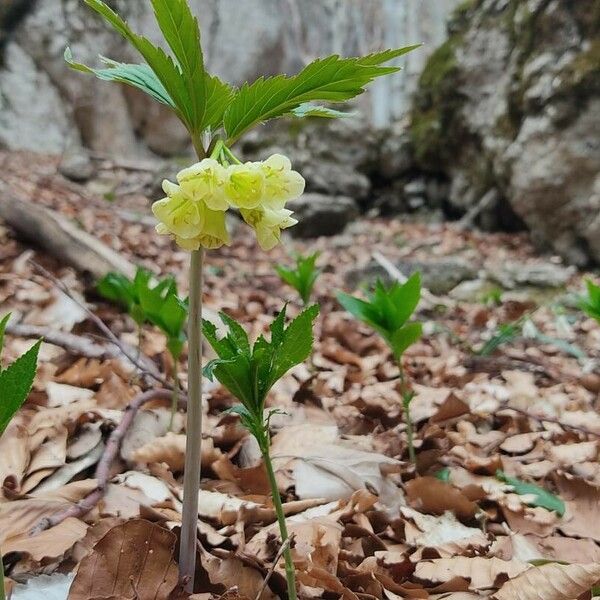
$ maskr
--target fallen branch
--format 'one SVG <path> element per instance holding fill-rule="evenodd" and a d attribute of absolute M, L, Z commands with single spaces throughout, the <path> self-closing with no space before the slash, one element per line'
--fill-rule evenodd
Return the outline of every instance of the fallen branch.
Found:
<path fill-rule="evenodd" d="M 45 342 L 62 348 L 71 354 L 92 359 L 106 360 L 116 358 L 122 354 L 111 342 L 111 346 L 99 344 L 85 337 L 40 326 L 9 322 L 6 328 L 6 333 L 25 339 L 38 339 L 42 338 Z"/>
<path fill-rule="evenodd" d="M 154 389 L 142 393 L 135 397 L 125 410 L 123 417 L 119 424 L 112 432 L 107 442 L 102 456 L 97 465 L 95 475 L 97 486 L 91 493 L 80 501 L 70 506 L 65 510 L 54 515 L 43 519 L 29 531 L 29 535 L 34 536 L 61 523 L 69 517 L 81 518 L 94 508 L 106 493 L 110 475 L 110 468 L 120 449 L 122 441 L 140 408 L 149 402 L 155 400 L 171 400 L 171 391 L 163 389 Z"/>
<path fill-rule="evenodd" d="M 31 241 L 42 248 L 61 261 L 72 266 L 81 273 L 88 274 L 95 280 L 102 278 L 109 272 L 119 272 L 133 278 L 135 266 L 122 256 L 94 237 L 78 227 L 71 221 L 57 212 L 28 201 L 11 197 L 4 184 L 0 181 L 0 217 L 22 237 Z"/>
<path fill-rule="evenodd" d="M 457 229 L 463 231 L 472 227 L 475 221 L 479 216 L 481 214 L 488 209 L 496 205 L 499 199 L 499 195 L 496 189 L 493 188 L 487 191 L 476 204 L 469 209 L 456 225 Z"/>

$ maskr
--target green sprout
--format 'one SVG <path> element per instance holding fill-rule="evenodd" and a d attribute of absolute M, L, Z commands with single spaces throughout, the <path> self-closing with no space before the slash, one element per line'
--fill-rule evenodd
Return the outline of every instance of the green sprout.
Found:
<path fill-rule="evenodd" d="M 584 311 L 588 316 L 596 320 L 600 325 L 600 285 L 596 285 L 592 280 L 588 279 L 586 282 L 587 290 L 587 295 L 580 298 L 579 305 L 580 309 Z"/>
<path fill-rule="evenodd" d="M 128 64 L 101 57 L 102 67 L 94 68 L 75 61 L 70 50 L 66 48 L 65 59 L 71 68 L 107 81 L 135 87 L 172 110 L 187 129 L 199 163 L 179 173 L 178 185 L 167 182 L 164 190 L 168 197 L 153 204 L 153 212 L 159 219 L 158 233 L 172 236 L 179 247 L 190 252 L 189 286 L 187 435 L 180 548 L 180 579 L 186 591 L 193 593 L 197 542 L 197 516 L 202 428 L 202 279 L 205 250 L 217 248 L 230 242 L 225 215 L 231 204 L 239 209 L 243 218 L 255 231 L 258 242 L 266 250 L 280 243 L 281 231 L 297 223 L 284 204 L 300 193 L 301 181 L 292 171 L 287 157 L 276 156 L 259 164 L 239 164 L 231 149 L 246 133 L 269 120 L 285 117 L 300 118 L 311 117 L 334 118 L 348 115 L 322 104 L 343 103 L 361 94 L 376 78 L 396 73 L 400 67 L 387 64 L 415 49 L 418 45 L 380 51 L 365 56 L 344 58 L 336 55 L 316 59 L 292 76 L 282 74 L 258 79 L 235 88 L 206 70 L 200 36 L 200 27 L 186 0 L 150 0 L 165 43 L 157 45 L 134 31 L 107 3 L 100 0 L 83 0 L 97 13 L 146 60 L 140 64 Z M 296 600 L 295 588 L 289 590 L 289 600 Z"/>
<path fill-rule="evenodd" d="M 293 367 L 305 361 L 312 351 L 313 339 L 313 323 L 319 312 L 317 304 L 307 308 L 285 328 L 286 306 L 270 326 L 270 341 L 261 335 L 252 346 L 244 329 L 236 320 L 221 312 L 221 319 L 228 329 L 227 336 L 219 338 L 215 325 L 207 320 L 203 321 L 203 333 L 218 357 L 207 364 L 203 372 L 210 379 L 216 378 L 242 404 L 230 410 L 239 415 L 242 424 L 257 440 L 268 476 L 283 544 L 287 543 L 288 535 L 285 517 L 270 455 L 270 438 L 269 427 L 271 415 L 281 411 L 275 409 L 265 412 L 265 402 L 269 391 L 278 380 Z M 289 598 L 296 598 L 294 566 L 289 545 L 284 552 Z"/>
<path fill-rule="evenodd" d="M 2 393 L 0 404 L 0 437 L 2 436 L 11 420 L 27 398 L 32 387 L 37 367 L 37 360 L 41 344 L 41 340 L 33 345 L 30 349 L 4 369 L 0 361 L 0 389 Z M 2 352 L 6 327 L 10 318 L 10 313 L 0 320 L 0 353 Z M 1 553 L 0 554 L 0 600 L 5 600 L 4 575 L 3 571 Z"/>
<path fill-rule="evenodd" d="M 341 305 L 356 318 L 368 325 L 381 335 L 390 348 L 400 373 L 400 391 L 402 398 L 407 430 L 409 456 L 412 463 L 416 465 L 416 455 L 414 447 L 414 429 L 410 411 L 410 404 L 415 395 L 406 380 L 402 359 L 405 350 L 422 336 L 422 324 L 414 321 L 409 322 L 420 300 L 421 292 L 420 273 L 415 273 L 403 284 L 394 281 L 389 287 L 379 280 L 367 301 L 341 292 L 337 296 Z"/>
<path fill-rule="evenodd" d="M 320 253 L 316 252 L 305 256 L 298 254 L 295 256 L 296 268 L 289 268 L 282 265 L 277 265 L 276 270 L 283 282 L 287 283 L 297 291 L 301 299 L 304 306 L 308 306 L 313 291 L 314 285 L 321 272 L 315 265 Z"/>
<path fill-rule="evenodd" d="M 141 340 L 141 328 L 144 323 L 150 323 L 158 328 L 167 338 L 167 348 L 173 360 L 173 392 L 170 423 L 171 430 L 179 399 L 178 365 L 186 340 L 185 330 L 188 314 L 188 304 L 178 296 L 177 286 L 173 276 L 156 282 L 153 273 L 138 267 L 133 281 L 120 273 L 108 273 L 97 285 L 97 290 L 101 296 L 124 307 L 138 326 L 138 341 Z"/>

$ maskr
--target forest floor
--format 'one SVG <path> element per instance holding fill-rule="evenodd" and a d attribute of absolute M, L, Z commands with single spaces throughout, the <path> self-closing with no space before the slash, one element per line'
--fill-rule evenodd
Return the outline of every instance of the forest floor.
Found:
<path fill-rule="evenodd" d="M 430 224 L 398 218 L 391 220 L 360 220 L 339 236 L 305 241 L 287 240 L 272 253 L 262 253 L 241 224 L 230 247 L 207 254 L 204 306 L 233 315 L 256 337 L 288 301 L 291 315 L 299 311 L 294 291 L 281 283 L 273 266 L 290 263 L 290 251 L 321 251 L 315 299 L 321 306 L 313 358 L 288 374 L 271 393 L 269 404 L 286 410 L 271 420 L 277 477 L 285 499 L 301 597 L 384 599 L 408 598 L 568 600 L 600 594 L 592 585 L 600 579 L 600 411 L 600 327 L 575 308 L 585 275 L 564 268 L 555 257 L 537 255 L 525 234 L 493 234 L 462 230 L 451 224 Z M 110 467 L 108 485 L 87 514 L 78 514 L 77 504 L 96 491 L 95 469 L 133 397 L 154 385 L 120 353 L 91 357 L 88 346 L 110 348 L 83 306 L 102 319 L 125 345 L 136 346 L 137 334 L 131 319 L 97 297 L 86 279 L 48 254 L 17 239 L 9 228 L 0 226 L 0 313 L 13 312 L 13 321 L 60 333 L 42 346 L 39 369 L 31 396 L 0 442 L 0 543 L 9 580 L 22 583 L 29 574 L 45 575 L 15 590 L 15 598 L 51 597 L 46 586 L 67 588 L 73 569 L 80 568 L 70 600 L 98 597 L 167 599 L 176 596 L 176 536 L 180 523 L 186 413 L 180 411 L 170 432 L 168 399 L 150 402 L 136 414 Z M 286 592 L 281 560 L 263 589 L 279 550 L 274 511 L 255 445 L 232 414 L 222 414 L 234 401 L 221 387 L 206 381 L 199 533 L 198 597 L 273 598 Z M 188 255 L 154 232 L 147 198 L 137 193 L 110 201 L 56 175 L 56 163 L 15 155 L 1 176 L 14 194 L 59 211 L 131 261 L 162 275 L 173 274 L 185 294 Z M 431 271 L 423 281 L 438 293 L 420 306 L 417 318 L 424 323 L 425 336 L 406 353 L 405 369 L 416 394 L 411 409 L 416 425 L 417 467 L 408 460 L 405 421 L 395 367 L 382 340 L 339 308 L 335 291 L 349 290 L 378 271 L 372 259 L 383 256 L 396 265 L 426 265 Z M 140 350 L 160 374 L 172 369 L 161 333 L 145 326 Z M 466 264 L 475 282 L 443 294 L 448 275 Z M 3 358 L 7 362 L 29 347 L 33 340 L 9 334 Z M 56 526 L 44 530 L 43 524 L 58 516 Z M 184 356 L 179 381 L 186 387 Z M 66 286 L 75 300 L 62 293 L 59 282 Z"/>

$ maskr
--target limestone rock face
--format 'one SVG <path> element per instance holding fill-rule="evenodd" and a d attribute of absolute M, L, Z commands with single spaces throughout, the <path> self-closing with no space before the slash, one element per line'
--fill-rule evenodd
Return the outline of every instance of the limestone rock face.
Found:
<path fill-rule="evenodd" d="M 502 201 L 500 207 L 508 207 L 530 230 L 540 245 L 551 248 L 572 263 L 582 265 L 589 261 L 600 262 L 600 145 L 598 134 L 600 123 L 600 18 L 596 0 L 467 0 L 454 14 L 449 23 L 449 38 L 430 58 L 421 76 L 411 117 L 411 136 L 419 166 L 426 171 L 447 175 L 451 182 L 449 201 L 459 211 L 465 211 L 495 187 Z M 498 205 L 486 219 L 501 217 Z"/>
<path fill-rule="evenodd" d="M 181 154 L 187 147 L 187 135 L 175 118 L 139 92 L 108 84 L 69 70 L 63 59 L 64 48 L 69 45 L 76 60 L 92 65 L 98 65 L 98 53 L 120 61 L 139 62 L 139 56 L 92 11 L 81 0 L 1 0 L 0 5 L 0 147 L 61 153 L 72 148 L 88 147 L 101 154 L 128 156 L 146 154 L 150 151 L 164 156 Z M 278 72 L 295 73 L 311 60 L 325 54 L 357 55 L 386 47 L 397 47 L 423 41 L 427 46 L 398 60 L 405 67 L 401 73 L 376 83 L 371 94 L 365 95 L 360 100 L 362 119 L 379 126 L 386 126 L 407 111 L 408 101 L 428 52 L 443 40 L 445 18 L 458 0 L 424 0 L 405 2 L 394 0 L 313 0 L 190 0 L 190 5 L 201 21 L 206 64 L 211 71 L 235 84 Z M 109 4 L 128 20 L 133 28 L 158 43 L 161 38 L 148 0 L 110 0 Z"/>

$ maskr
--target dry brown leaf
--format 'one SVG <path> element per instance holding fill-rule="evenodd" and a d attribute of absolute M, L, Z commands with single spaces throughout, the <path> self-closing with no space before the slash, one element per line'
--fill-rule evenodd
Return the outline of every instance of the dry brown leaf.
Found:
<path fill-rule="evenodd" d="M 409 527 L 408 522 L 405 529 L 405 540 L 412 545 L 433 548 L 457 555 L 469 547 L 483 548 L 489 546 L 489 541 L 480 529 L 465 526 L 457 520 L 453 513 L 449 511 L 440 516 L 434 516 L 423 514 L 410 508 L 406 507 L 401 509 L 402 515 L 415 523 L 416 527 Z"/>
<path fill-rule="evenodd" d="M 0 491 L 5 487 L 15 491 L 19 491 L 23 477 L 26 471 L 30 456 L 27 428 L 16 420 L 6 429 L 0 440 Z"/>
<path fill-rule="evenodd" d="M 591 485 L 581 479 L 563 476 L 556 478 L 560 497 L 565 501 L 566 511 L 559 524 L 560 529 L 565 535 L 584 538 L 591 538 L 600 543 L 600 519 L 598 519 L 598 506 L 600 506 L 600 488 Z"/>
<path fill-rule="evenodd" d="M 211 584 L 218 586 L 217 589 L 221 588 L 221 592 L 235 590 L 242 596 L 252 599 L 256 598 L 257 595 L 262 586 L 264 575 L 257 570 L 244 564 L 239 558 L 219 558 L 209 553 L 205 550 L 201 548 L 201 563 L 208 575 Z M 264 600 L 275 600 L 276 597 L 267 585 L 261 597 Z"/>
<path fill-rule="evenodd" d="M 2 549 L 5 554 L 12 552 L 22 553 L 30 556 L 33 561 L 40 562 L 47 559 L 58 559 L 63 557 L 74 545 L 85 537 L 88 526 L 77 518 L 68 518 L 50 529 L 44 531 L 35 536 L 30 536 L 26 530 L 21 535 L 11 538 L 3 543 Z"/>
<path fill-rule="evenodd" d="M 112 528 L 99 541 L 88 556 L 82 560 L 70 590 L 68 600 L 87 600 L 91 598 L 114 597 L 139 600 L 166 600 L 177 585 L 178 577 L 178 568 L 173 557 L 177 539 L 174 534 L 158 525 L 138 518 Z"/>
<path fill-rule="evenodd" d="M 505 561 L 495 558 L 486 558 L 480 557 L 470 558 L 459 556 L 458 557 L 437 559 L 417 563 L 415 570 L 415 576 L 419 579 L 436 583 L 443 583 L 448 582 L 457 577 L 470 580 L 469 590 L 482 590 L 496 587 L 499 578 L 512 579 L 529 569 L 530 565 L 517 560 Z"/>
<path fill-rule="evenodd" d="M 600 579 L 600 564 L 596 563 L 586 564 L 577 564 L 565 565 L 552 563 L 530 569 L 504 584 L 500 590 L 493 596 L 496 600 L 572 600 L 589 591 Z"/>
<path fill-rule="evenodd" d="M 137 413 L 123 440 L 121 447 L 120 454 L 123 459 L 129 461 L 135 461 L 134 455 L 136 451 L 148 444 L 154 443 L 156 439 L 166 434 L 169 428 L 170 414 L 168 410 L 159 408 L 150 410 L 142 410 Z"/>
<path fill-rule="evenodd" d="M 383 466 L 391 470 L 400 466 L 398 461 L 377 453 L 369 451 L 368 437 L 364 448 L 358 448 L 356 444 L 340 438 L 337 427 L 333 426 L 317 426 L 308 424 L 285 428 L 273 438 L 272 453 L 277 471 L 293 469 L 296 495 L 300 498 L 324 498 L 328 500 L 338 500 L 350 497 L 354 491 L 366 488 L 377 490 L 382 503 L 390 511 L 396 510 L 405 502 L 401 490 L 387 477 L 382 472 Z"/>
<path fill-rule="evenodd" d="M 172 432 L 167 432 L 164 436 L 158 437 L 136 449 L 132 452 L 130 456 L 133 461 L 144 464 L 164 462 L 175 473 L 182 471 L 185 463 L 185 456 L 186 438 L 185 434 L 176 434 Z M 211 437 L 203 441 L 202 450 L 202 466 L 207 467 L 211 465 L 222 453 L 218 450 L 214 448 L 214 444 Z"/>
<path fill-rule="evenodd" d="M 47 402 L 47 406 L 53 408 L 64 406 L 75 402 L 88 400 L 94 397 L 94 392 L 88 389 L 50 381 L 46 385 L 46 393 L 48 398 Z"/>
<path fill-rule="evenodd" d="M 477 509 L 477 505 L 466 497 L 462 492 L 451 485 L 433 477 L 418 477 L 407 482 L 405 485 L 408 501 L 414 508 L 422 512 L 440 515 L 447 511 L 452 511 L 457 517 L 465 519 L 473 517 Z"/>
<path fill-rule="evenodd" d="M 549 458 L 554 461 L 560 466 L 565 467 L 570 467 L 576 464 L 588 461 L 595 461 L 598 455 L 598 440 L 579 443 L 556 445 L 551 445 L 548 449 Z"/>
<path fill-rule="evenodd" d="M 5 546 L 14 538 L 20 538 L 27 535 L 29 531 L 35 527 L 43 519 L 64 511 L 80 500 L 96 488 L 96 480 L 87 480 L 68 485 L 52 493 L 42 494 L 36 497 L 0 503 L 0 547 Z"/>

